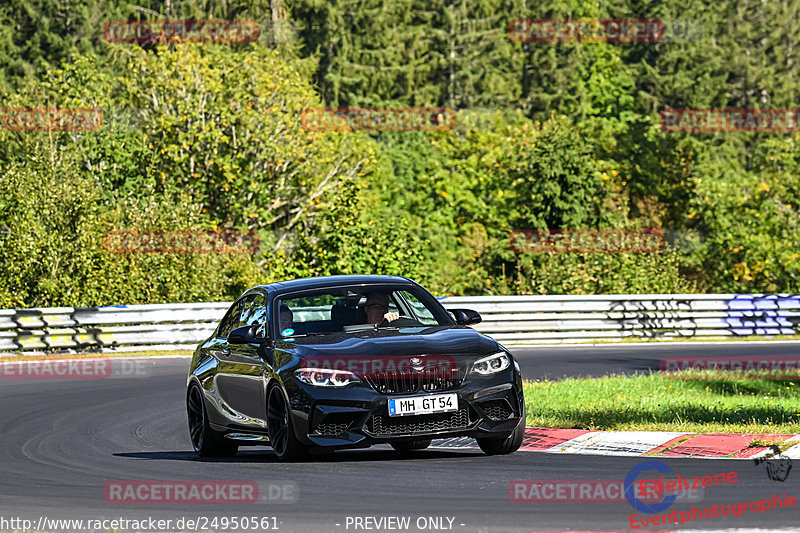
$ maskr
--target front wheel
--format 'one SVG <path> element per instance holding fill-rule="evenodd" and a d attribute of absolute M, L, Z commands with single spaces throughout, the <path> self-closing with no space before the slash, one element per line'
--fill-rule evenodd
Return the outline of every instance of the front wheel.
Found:
<path fill-rule="evenodd" d="M 201 389 L 197 384 L 191 384 L 187 393 L 187 410 L 190 436 L 194 450 L 201 457 L 228 457 L 236 455 L 238 451 L 238 445 L 231 441 L 226 439 L 219 433 L 215 431 L 210 427 Z"/>
<path fill-rule="evenodd" d="M 518 425 L 508 437 L 498 439 L 494 438 L 480 438 L 476 439 L 481 450 L 488 455 L 498 455 L 514 453 L 521 447 L 525 431 L 526 423 L 526 408 L 523 402 L 521 416 L 521 420 Z"/>
<path fill-rule="evenodd" d="M 275 386 L 270 389 L 267 407 L 268 414 L 267 427 L 269 440 L 275 454 L 280 461 L 289 461 L 303 457 L 307 451 L 306 447 L 298 441 L 295 435 L 291 416 L 288 405 L 280 386 Z"/>

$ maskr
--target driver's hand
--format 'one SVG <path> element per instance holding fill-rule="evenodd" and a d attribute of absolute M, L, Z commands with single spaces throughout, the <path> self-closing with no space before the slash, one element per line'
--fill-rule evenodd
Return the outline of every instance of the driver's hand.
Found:
<path fill-rule="evenodd" d="M 384 313 L 384 318 L 387 322 L 391 322 L 398 319 L 401 315 L 397 312 L 389 312 L 385 314 Z"/>

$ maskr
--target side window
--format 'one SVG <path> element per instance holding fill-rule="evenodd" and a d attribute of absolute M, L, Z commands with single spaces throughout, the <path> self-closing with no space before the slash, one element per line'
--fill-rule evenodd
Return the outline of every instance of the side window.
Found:
<path fill-rule="evenodd" d="M 227 338 L 228 334 L 236 327 L 237 327 L 240 319 L 241 301 L 236 303 L 231 307 L 218 330 L 217 336 L 220 338 Z"/>
<path fill-rule="evenodd" d="M 413 317 L 424 325 L 438 325 L 438 322 L 429 309 L 412 294 L 407 291 L 400 292 L 411 307 L 411 312 L 413 313 Z"/>
<path fill-rule="evenodd" d="M 389 294 L 389 311 L 387 311 L 392 313 L 396 312 L 402 314 L 401 310 L 398 306 L 398 295 L 395 291 Z"/>
<path fill-rule="evenodd" d="M 258 336 L 264 337 L 264 326 L 266 319 L 266 302 L 264 296 L 260 294 L 252 294 L 242 301 L 242 310 L 241 317 L 238 323 L 237 327 L 248 325 L 259 325 Z"/>

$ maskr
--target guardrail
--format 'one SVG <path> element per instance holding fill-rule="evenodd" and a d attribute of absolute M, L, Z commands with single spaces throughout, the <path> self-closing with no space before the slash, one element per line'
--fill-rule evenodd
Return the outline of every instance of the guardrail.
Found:
<path fill-rule="evenodd" d="M 718 294 L 714 295 L 678 294 L 673 295 L 519 296 L 460 296 L 441 298 L 446 308 L 471 308 L 481 313 L 484 321 L 474 327 L 505 344 L 561 343 L 638 338 L 644 340 L 683 337 L 729 337 L 791 335 L 800 333 L 800 294 Z M 230 303 L 195 303 L 116 306 L 93 308 L 40 308 L 16 310 L 0 310 L 0 350 L 25 352 L 59 349 L 114 351 L 190 349 L 209 335 L 229 307 Z"/>

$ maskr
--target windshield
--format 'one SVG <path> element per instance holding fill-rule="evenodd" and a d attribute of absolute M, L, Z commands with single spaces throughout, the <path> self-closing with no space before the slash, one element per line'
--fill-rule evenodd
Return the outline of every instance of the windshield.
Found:
<path fill-rule="evenodd" d="M 278 298 L 276 303 L 278 312 L 278 338 L 283 338 L 302 335 L 315 335 L 344 332 L 352 332 L 383 327 L 418 327 L 452 325 L 452 320 L 434 298 L 421 289 L 405 286 L 401 288 L 375 285 L 366 287 L 334 288 L 296 294 L 289 294 Z"/>

